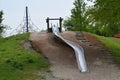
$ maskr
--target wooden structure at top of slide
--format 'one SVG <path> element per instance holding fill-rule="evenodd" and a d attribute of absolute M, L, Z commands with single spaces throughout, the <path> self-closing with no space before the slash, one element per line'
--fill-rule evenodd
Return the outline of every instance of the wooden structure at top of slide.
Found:
<path fill-rule="evenodd" d="M 51 18 L 47 17 L 46 21 L 47 25 L 47 30 L 48 32 L 52 32 L 52 25 L 50 28 L 50 20 L 59 20 L 59 25 L 58 28 L 59 26 L 59 31 L 62 32 L 62 24 L 63 18 L 59 17 L 61 18 Z"/>

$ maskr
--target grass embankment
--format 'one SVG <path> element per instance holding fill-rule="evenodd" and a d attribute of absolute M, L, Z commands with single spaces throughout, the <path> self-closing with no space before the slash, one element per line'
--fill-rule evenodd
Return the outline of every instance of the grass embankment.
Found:
<path fill-rule="evenodd" d="M 118 38 L 110 37 L 106 37 L 95 35 L 93 36 L 95 36 L 107 47 L 110 52 L 112 52 L 112 53 L 115 57 L 117 62 L 120 63 L 120 39 Z M 92 35 L 93 35 L 93 34 L 92 33 Z"/>
<path fill-rule="evenodd" d="M 0 38 L 0 80 L 43 80 L 43 76 L 39 76 L 41 75 L 37 74 L 43 71 L 43 69 L 47 71 L 47 70 L 49 71 L 48 67 L 49 65 L 47 61 L 45 61 L 45 59 L 39 54 L 37 52 L 28 50 L 23 47 L 23 45 L 26 41 L 30 41 L 28 40 L 29 34 L 28 32 L 27 34 L 25 34 L 14 36 L 7 38 Z"/>

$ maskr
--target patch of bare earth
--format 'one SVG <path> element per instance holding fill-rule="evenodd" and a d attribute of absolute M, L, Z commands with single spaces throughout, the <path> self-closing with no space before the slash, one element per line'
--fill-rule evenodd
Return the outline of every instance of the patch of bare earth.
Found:
<path fill-rule="evenodd" d="M 87 65 L 89 69 L 89 72 L 87 73 L 82 73 L 78 70 L 76 60 L 74 53 L 74 52 L 70 47 L 66 45 L 54 38 L 54 35 L 51 33 L 45 33 L 39 32 L 41 33 L 31 33 L 30 38 L 30 39 L 32 42 L 33 47 L 40 51 L 42 55 L 43 55 L 50 61 L 51 65 L 50 69 L 51 69 L 53 76 L 54 77 L 48 77 L 50 78 L 45 80 L 120 80 L 120 71 L 117 66 L 115 62 L 114 63 L 114 58 L 101 44 L 95 37 L 91 36 L 88 34 L 84 34 L 84 36 L 82 36 L 86 39 L 83 39 L 88 41 L 79 40 L 81 39 L 76 38 L 76 32 L 63 32 L 61 35 L 66 39 L 75 42 L 79 44 L 84 48 Z"/>

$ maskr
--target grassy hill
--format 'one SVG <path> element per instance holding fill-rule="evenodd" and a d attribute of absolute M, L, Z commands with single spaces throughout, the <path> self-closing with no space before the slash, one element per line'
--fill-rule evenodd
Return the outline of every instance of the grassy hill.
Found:
<path fill-rule="evenodd" d="M 47 61 L 39 54 L 36 52 L 32 50 L 25 49 L 23 45 L 24 45 L 24 43 L 28 42 L 29 33 L 25 33 L 27 34 L 23 34 L 10 37 L 6 38 L 0 38 L 0 80 L 44 80 L 44 76 L 38 75 L 38 72 L 40 75 L 40 73 L 49 71 L 49 65 Z"/>
<path fill-rule="evenodd" d="M 42 74 L 44 73 L 48 73 L 50 71 L 49 68 L 49 63 L 39 54 L 33 50 L 32 50 L 25 48 L 24 44 L 28 42 L 29 42 L 29 33 L 25 33 L 27 34 L 23 34 L 10 37 L 6 38 L 0 38 L 0 80 L 44 80 L 45 77 L 46 76 Z M 105 37 L 92 34 L 90 34 L 96 36 L 108 49 L 108 50 L 112 52 L 112 53 L 115 57 L 118 62 L 120 63 L 120 39 L 109 37 Z"/>

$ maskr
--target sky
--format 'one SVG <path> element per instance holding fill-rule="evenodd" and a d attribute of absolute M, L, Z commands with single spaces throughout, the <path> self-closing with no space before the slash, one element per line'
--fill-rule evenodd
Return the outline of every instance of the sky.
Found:
<path fill-rule="evenodd" d="M 73 8 L 73 4 L 74 0 L 0 0 L 0 10 L 3 10 L 4 14 L 3 18 L 4 17 L 3 25 L 4 24 L 10 26 L 11 29 L 15 29 L 20 24 L 23 19 L 25 12 L 25 7 L 28 6 L 28 10 L 31 18 L 34 24 L 42 30 L 42 29 L 46 29 L 47 27 L 47 25 L 45 19 L 48 17 L 52 18 L 63 17 L 61 18 L 66 19 L 71 13 L 71 11 L 69 11 Z"/>

